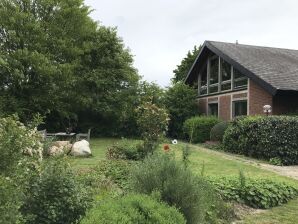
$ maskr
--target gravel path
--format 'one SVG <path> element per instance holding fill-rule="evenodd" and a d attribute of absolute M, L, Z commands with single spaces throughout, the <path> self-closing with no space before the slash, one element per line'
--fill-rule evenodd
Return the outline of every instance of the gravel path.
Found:
<path fill-rule="evenodd" d="M 265 170 L 271 171 L 280 175 L 292 178 L 298 180 L 298 166 L 278 166 L 272 165 L 265 163 L 252 159 L 246 158 L 239 156 L 217 151 L 212 150 L 198 146 L 199 149 L 205 151 L 209 153 L 218 155 L 224 158 L 232 160 L 237 160 L 251 165 L 256 166 Z"/>

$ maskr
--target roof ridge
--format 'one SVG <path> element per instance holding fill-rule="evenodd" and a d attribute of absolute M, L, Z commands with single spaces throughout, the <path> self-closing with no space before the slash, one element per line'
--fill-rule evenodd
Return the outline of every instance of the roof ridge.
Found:
<path fill-rule="evenodd" d="M 287 48 L 275 47 L 264 46 L 256 45 L 245 44 L 235 43 L 228 42 L 218 41 L 207 40 L 204 42 L 207 42 L 211 44 L 214 43 L 226 44 L 237 45 L 250 47 L 261 48 L 274 49 L 283 50 L 294 51 L 298 51 L 298 49 L 291 49 Z"/>

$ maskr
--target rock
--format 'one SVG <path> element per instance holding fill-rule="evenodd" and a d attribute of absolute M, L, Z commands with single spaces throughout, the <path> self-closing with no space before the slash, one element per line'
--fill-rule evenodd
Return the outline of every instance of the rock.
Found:
<path fill-rule="evenodd" d="M 48 149 L 48 155 L 53 156 L 65 154 L 64 153 L 63 147 L 58 147 L 54 145 L 52 146 Z"/>
<path fill-rule="evenodd" d="M 55 141 L 55 143 L 54 141 L 52 145 L 48 150 L 48 155 L 54 156 L 57 155 L 68 154 L 70 151 L 72 147 L 72 144 L 68 141 Z"/>
<path fill-rule="evenodd" d="M 70 154 L 74 156 L 87 156 L 91 155 L 91 151 L 89 146 L 89 142 L 85 140 L 80 140 L 82 141 L 75 142 L 72 146 L 72 148 Z"/>

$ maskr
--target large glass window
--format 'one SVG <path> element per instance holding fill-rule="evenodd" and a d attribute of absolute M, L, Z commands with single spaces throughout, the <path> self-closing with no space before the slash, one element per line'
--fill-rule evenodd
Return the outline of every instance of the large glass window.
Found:
<path fill-rule="evenodd" d="M 217 118 L 218 114 L 218 103 L 211 103 L 209 104 L 208 105 L 208 115 L 216 116 Z"/>
<path fill-rule="evenodd" d="M 207 93 L 207 65 L 205 65 L 201 72 L 200 85 L 199 90 L 200 92 L 199 91 L 200 95 L 208 94 Z"/>
<path fill-rule="evenodd" d="M 247 100 L 241 100 L 239 101 L 233 101 L 233 117 L 240 116 L 248 115 L 247 114 Z"/>
<path fill-rule="evenodd" d="M 229 81 L 231 80 L 231 65 L 223 60 L 220 61 L 222 61 L 221 64 L 221 68 L 222 82 Z"/>
<path fill-rule="evenodd" d="M 234 84 L 234 89 L 240 88 L 247 87 L 248 82 L 248 78 L 241 73 L 241 72 L 234 68 L 233 69 L 234 77 L 234 81 L 233 86 Z"/>
<path fill-rule="evenodd" d="M 211 58 L 210 65 L 210 85 L 218 83 L 219 80 L 218 79 L 219 63 L 219 59 L 220 58 L 216 57 L 212 59 Z"/>

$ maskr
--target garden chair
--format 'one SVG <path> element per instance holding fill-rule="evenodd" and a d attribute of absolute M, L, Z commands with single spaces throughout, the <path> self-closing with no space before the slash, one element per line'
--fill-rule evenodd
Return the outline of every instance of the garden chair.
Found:
<path fill-rule="evenodd" d="M 87 133 L 78 133 L 76 136 L 76 141 L 79 141 L 81 138 L 86 139 L 87 139 L 88 142 L 90 142 L 90 138 L 91 128 L 89 128 Z"/>

